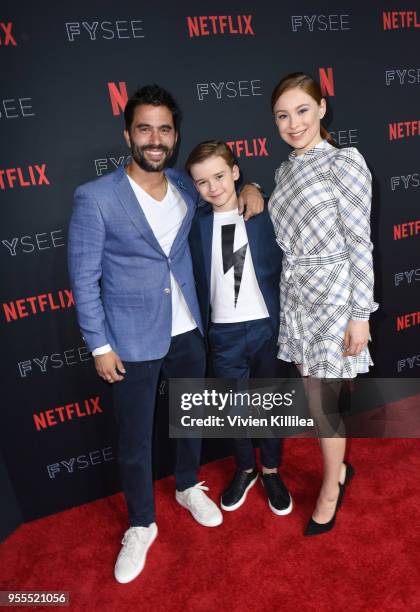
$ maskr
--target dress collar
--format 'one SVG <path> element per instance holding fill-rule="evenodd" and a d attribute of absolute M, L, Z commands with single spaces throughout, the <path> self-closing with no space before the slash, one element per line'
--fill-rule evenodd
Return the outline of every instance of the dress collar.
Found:
<path fill-rule="evenodd" d="M 307 160 L 310 158 L 314 158 L 319 156 L 323 154 L 331 145 L 324 139 L 317 144 L 312 148 L 307 151 L 302 155 L 296 155 L 295 151 L 292 151 L 289 155 L 289 160 L 292 161 L 296 160 L 299 161 Z"/>

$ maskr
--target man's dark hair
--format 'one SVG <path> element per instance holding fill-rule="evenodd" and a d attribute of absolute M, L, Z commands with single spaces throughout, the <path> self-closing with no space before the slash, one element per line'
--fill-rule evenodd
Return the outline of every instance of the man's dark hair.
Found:
<path fill-rule="evenodd" d="M 125 124 L 127 131 L 130 131 L 136 107 L 142 105 L 165 106 L 171 111 L 175 128 L 177 132 L 181 116 L 180 110 L 172 95 L 166 90 L 156 84 L 152 84 L 150 85 L 146 85 L 136 90 L 127 102 L 124 112 Z"/>

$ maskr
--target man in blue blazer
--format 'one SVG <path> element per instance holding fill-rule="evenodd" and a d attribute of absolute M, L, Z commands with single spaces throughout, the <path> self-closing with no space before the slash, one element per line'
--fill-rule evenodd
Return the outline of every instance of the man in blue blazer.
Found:
<path fill-rule="evenodd" d="M 129 99 L 125 109 L 125 139 L 133 155 L 127 166 L 78 188 L 75 193 L 74 208 L 69 230 L 69 271 L 80 326 L 86 342 L 93 354 L 97 372 L 106 381 L 113 384 L 114 407 L 119 427 L 119 459 L 123 486 L 129 513 L 130 527 L 125 533 L 115 567 L 116 580 L 125 583 L 134 579 L 143 569 L 147 552 L 157 535 L 152 484 L 151 443 L 156 394 L 161 373 L 169 377 L 203 377 L 205 372 L 205 354 L 202 325 L 194 282 L 188 235 L 197 204 L 197 193 L 189 177 L 183 172 L 166 168 L 177 142 L 179 110 L 171 94 L 156 85 L 142 87 Z M 218 526 L 222 521 L 220 510 L 203 492 L 209 489 L 196 481 L 200 462 L 201 440 L 178 440 L 175 470 L 176 484 L 176 499 L 203 526 Z M 247 216 L 261 211 L 262 203 L 250 186 L 252 198 L 247 195 Z"/>
<path fill-rule="evenodd" d="M 206 141 L 196 146 L 189 156 L 186 165 L 204 202 L 198 209 L 194 218 L 189 238 L 204 328 L 208 336 L 210 356 L 215 376 L 228 379 L 275 378 L 280 377 L 280 367 L 277 358 L 277 341 L 279 325 L 279 289 L 281 266 L 281 253 L 277 245 L 272 224 L 267 210 L 245 223 L 238 213 L 238 202 L 235 187 L 240 172 L 232 153 L 226 143 L 219 141 Z M 221 507 L 226 511 L 234 511 L 244 503 L 248 492 L 258 479 L 253 441 L 249 438 L 235 438 L 233 443 L 237 469 L 233 478 L 221 496 Z M 266 490 L 269 509 L 278 516 L 287 515 L 292 509 L 292 501 L 278 471 L 282 445 L 279 439 L 263 437 L 260 441 L 262 472 L 261 480 Z"/>

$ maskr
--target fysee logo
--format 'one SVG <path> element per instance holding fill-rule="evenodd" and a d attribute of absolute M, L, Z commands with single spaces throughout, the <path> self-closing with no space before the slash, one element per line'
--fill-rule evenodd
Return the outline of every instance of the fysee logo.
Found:
<path fill-rule="evenodd" d="M 74 474 L 76 469 L 86 469 L 96 465 L 109 462 L 114 461 L 113 448 L 109 446 L 104 448 L 90 451 L 76 457 L 72 457 L 68 459 L 64 459 L 48 465 L 45 465 L 50 479 L 55 479 L 57 475 L 63 472 L 69 474 Z"/>
<path fill-rule="evenodd" d="M 257 79 L 253 80 L 230 81 L 215 83 L 216 82 L 204 83 L 197 83 L 196 85 L 198 100 L 203 101 L 209 95 L 211 100 L 215 96 L 218 101 L 225 99 L 231 99 L 239 97 L 250 97 L 263 95 L 261 92 L 261 80 Z"/>
<path fill-rule="evenodd" d="M 416 355 L 413 355 L 413 356 L 398 360 L 397 365 L 397 369 L 398 373 L 400 373 L 407 368 L 411 370 L 415 367 L 420 367 L 420 354 Z"/>
<path fill-rule="evenodd" d="M 32 117 L 36 116 L 36 113 L 32 112 L 33 108 L 32 103 L 32 97 L 20 97 L 18 98 L 9 98 L 1 100 L 1 105 L 3 108 L 2 112 L 0 112 L 0 118 L 8 120 L 11 120 L 19 118 L 23 118 Z"/>
<path fill-rule="evenodd" d="M 350 29 L 349 14 L 331 14 L 327 15 L 291 15 L 292 32 L 305 31 L 313 32 L 316 31 L 345 31 Z"/>
<path fill-rule="evenodd" d="M 119 167 L 123 166 L 129 158 L 131 156 L 118 156 L 120 157 L 115 157 L 101 158 L 94 160 L 95 168 L 97 176 L 101 176 L 110 170 L 114 170 Z"/>
<path fill-rule="evenodd" d="M 93 42 L 99 39 L 109 40 L 116 39 L 132 39 L 144 38 L 143 27 L 143 20 L 117 20 L 113 21 L 106 20 L 102 21 L 65 22 L 67 37 L 69 42 L 75 42 L 80 37 Z"/>
<path fill-rule="evenodd" d="M 219 16 L 214 15 L 210 16 L 187 16 L 188 33 L 190 38 L 195 37 L 214 35 L 255 35 L 251 22 L 252 20 L 252 15 L 223 15 Z"/>
<path fill-rule="evenodd" d="M 17 46 L 17 43 L 12 33 L 13 23 L 11 22 L 0 22 L 0 45 L 5 46 Z"/>
<path fill-rule="evenodd" d="M 393 176 L 390 178 L 391 190 L 394 191 L 401 188 L 405 189 L 414 188 L 418 188 L 420 185 L 420 173 L 416 172 L 411 174 L 405 175 Z"/>
<path fill-rule="evenodd" d="M 391 83 L 395 83 L 401 86 L 408 84 L 420 84 L 420 68 L 401 68 L 397 69 L 385 70 L 385 82 L 388 87 Z"/>

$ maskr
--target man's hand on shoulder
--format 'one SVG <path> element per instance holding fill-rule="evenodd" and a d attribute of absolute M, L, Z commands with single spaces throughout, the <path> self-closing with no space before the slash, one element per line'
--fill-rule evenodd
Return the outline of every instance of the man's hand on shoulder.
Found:
<path fill-rule="evenodd" d="M 125 377 L 121 375 L 127 373 L 120 358 L 115 352 L 112 350 L 102 355 L 98 355 L 94 357 L 95 367 L 99 376 L 107 382 L 112 383 L 120 381 Z"/>
<path fill-rule="evenodd" d="M 244 215 L 245 221 L 252 217 L 261 213 L 264 209 L 264 199 L 259 189 L 254 184 L 246 184 L 241 191 L 238 198 L 238 205 L 239 213 Z"/>

